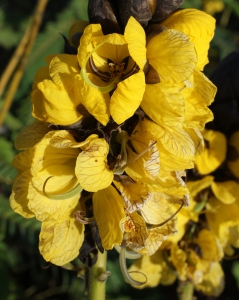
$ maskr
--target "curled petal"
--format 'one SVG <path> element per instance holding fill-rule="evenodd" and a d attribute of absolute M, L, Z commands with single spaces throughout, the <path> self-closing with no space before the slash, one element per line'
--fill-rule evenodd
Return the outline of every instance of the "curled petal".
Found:
<path fill-rule="evenodd" d="M 94 139 L 90 144 L 85 150 L 80 153 L 77 159 L 76 164 L 75 172 L 81 186 L 86 190 L 91 192 L 95 192 L 103 189 L 109 186 L 113 180 L 114 173 L 108 168 L 107 162 L 107 155 L 109 151 L 109 147 L 107 143 L 104 139 Z"/>

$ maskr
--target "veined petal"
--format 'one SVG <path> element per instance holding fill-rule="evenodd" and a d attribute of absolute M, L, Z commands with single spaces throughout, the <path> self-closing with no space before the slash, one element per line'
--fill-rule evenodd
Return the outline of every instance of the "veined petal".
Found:
<path fill-rule="evenodd" d="M 118 124 L 120 124 L 133 115 L 136 110 L 140 105 L 141 101 L 142 102 L 146 84 L 143 71 L 141 71 L 127 78 L 123 81 L 118 83 L 117 87 L 112 96 L 110 102 L 110 112 L 114 121 Z"/>
<path fill-rule="evenodd" d="M 185 108 L 184 98 L 178 92 L 177 88 L 166 86 L 162 84 L 155 84 L 153 85 L 147 84 L 143 100 L 140 105 L 144 111 L 152 120 L 158 124 L 163 124 L 167 126 L 174 126 L 181 127 L 184 120 L 184 106 Z"/>
<path fill-rule="evenodd" d="M 129 19 L 125 29 L 125 39 L 128 44 L 128 46 L 129 52 L 131 56 L 137 64 L 142 71 L 144 67 L 147 60 L 146 57 L 146 38 L 145 33 L 142 26 L 136 21 L 134 17 L 131 16 Z"/>
<path fill-rule="evenodd" d="M 57 131 L 52 131 L 45 135 L 45 137 L 35 146 L 34 150 L 34 154 L 31 160 L 31 171 L 33 176 L 34 176 L 40 171 L 52 166 L 73 165 L 79 153 L 79 149 L 67 148 L 55 148 L 50 145 L 50 141 L 52 137 Z M 56 173 L 51 175 L 57 175 L 57 171 Z"/>
<path fill-rule="evenodd" d="M 76 88 L 75 85 L 75 76 L 80 73 L 80 69 L 78 63 L 77 57 L 75 55 L 63 54 L 59 54 L 54 57 L 50 63 L 49 68 L 49 73 L 53 81 L 56 85 L 64 88 L 68 91 L 70 91 L 74 92 Z"/>
<path fill-rule="evenodd" d="M 75 177 L 74 170 L 74 166 L 62 165 L 60 167 L 56 165 L 57 166 L 52 166 L 41 172 L 38 172 L 33 178 L 29 185 L 28 196 L 28 206 L 35 215 L 38 220 L 43 221 L 49 218 L 53 220 L 62 220 L 65 216 L 69 216 L 79 202 L 80 194 L 79 192 L 77 195 L 72 196 L 65 200 L 55 200 L 49 199 L 47 195 L 59 195 L 64 194 L 68 192 L 74 188 L 78 183 Z M 47 179 L 48 180 L 45 186 L 45 194 L 44 191 L 44 185 Z M 48 177 L 53 176 L 50 178 Z"/>
<path fill-rule="evenodd" d="M 103 248 L 107 250 L 112 249 L 116 245 L 120 245 L 122 241 L 123 235 L 123 223 L 125 216 L 122 198 L 112 186 L 109 186 L 108 188 L 99 191 L 93 194 L 93 206 L 94 216 L 96 220 L 98 226 L 102 244 Z"/>
<path fill-rule="evenodd" d="M 96 51 L 97 54 L 102 57 L 110 60 L 114 63 L 118 63 L 122 62 L 125 58 L 129 56 L 128 46 L 127 45 L 124 36 L 119 34 L 113 33 L 114 34 L 109 34 L 105 36 L 93 38 L 93 42 L 94 46 L 95 47 L 101 43 L 103 43 L 101 47 L 99 47 Z"/>
<path fill-rule="evenodd" d="M 80 76 L 76 76 L 76 80 L 78 81 L 79 94 L 81 95 L 82 99 L 82 103 L 92 116 L 93 115 L 101 124 L 105 125 L 108 123 L 110 115 L 109 113 L 110 97 L 108 93 L 104 94 L 103 95 L 100 91 L 93 87 L 87 84 L 84 79 L 83 80 Z M 92 76 L 94 76 L 95 75 L 88 74 L 89 79 L 92 81 Z"/>
<path fill-rule="evenodd" d="M 76 175 L 82 188 L 88 191 L 93 192 L 104 189 L 111 185 L 113 178 L 114 174 L 109 168 L 107 164 L 107 156 L 109 151 L 109 147 L 107 143 L 104 139 L 96 139 L 91 141 L 88 147 L 83 151 L 79 155 L 76 162 L 76 166 L 75 171 Z"/>
<path fill-rule="evenodd" d="M 173 214 L 174 212 L 169 204 L 169 201 L 165 198 L 163 193 L 153 193 L 153 198 L 140 209 L 141 214 L 145 221 L 149 224 L 159 224 L 170 218 Z M 174 222 L 177 219 L 173 218 Z"/>
<path fill-rule="evenodd" d="M 65 130 L 60 130 L 62 131 L 56 131 L 55 133 L 50 140 L 50 145 L 56 148 L 78 148 L 85 149 L 89 144 L 93 140 L 98 138 L 98 135 L 94 134 L 90 135 L 85 141 L 81 142 L 76 142 L 73 136 L 69 132 Z"/>
<path fill-rule="evenodd" d="M 17 168 L 17 169 L 20 174 L 25 171 L 31 168 L 31 164 L 33 157 L 34 152 L 34 148 L 30 148 L 25 151 L 18 153 L 14 158 L 12 163 L 15 168 Z"/>
<path fill-rule="evenodd" d="M 69 216 L 69 217 L 62 220 L 54 220 L 48 219 L 42 223 L 42 230 L 41 228 L 39 247 L 40 252 L 46 261 L 48 261 L 56 265 L 61 266 L 71 261 L 76 258 L 79 254 L 79 250 L 83 242 L 84 236 L 84 226 L 78 223 L 73 216 Z"/>
<path fill-rule="evenodd" d="M 34 84 L 33 82 L 32 88 L 33 90 L 37 89 L 37 86 L 39 82 L 41 82 L 46 79 L 51 80 L 51 78 L 49 72 L 49 66 L 45 66 L 40 68 L 39 68 L 35 75 L 34 80 Z M 51 57 L 52 58 L 55 56 Z"/>
<path fill-rule="evenodd" d="M 147 232 L 148 237 L 145 243 L 145 247 L 144 248 L 137 251 L 143 255 L 151 256 L 152 255 L 160 248 L 162 244 L 168 237 L 177 233 L 176 226 L 176 222 L 175 220 L 171 220 L 166 224 L 158 228 L 148 229 Z"/>
<path fill-rule="evenodd" d="M 13 181 L 12 193 L 10 197 L 10 205 L 14 211 L 26 218 L 29 218 L 34 217 L 34 213 L 28 208 L 28 202 L 29 202 L 27 197 L 28 191 L 29 183 L 32 177 L 30 171 L 26 171 L 21 174 L 15 178 L 14 183 Z"/>
<path fill-rule="evenodd" d="M 197 62 L 197 56 L 193 45 L 185 34 L 178 31 L 171 29 L 169 29 L 162 32 L 158 35 L 150 40 L 147 46 L 147 57 L 150 63 L 158 73 L 161 81 L 167 83 L 177 84 L 189 79 L 192 74 Z"/>
<path fill-rule="evenodd" d="M 88 50 L 88 45 L 91 44 L 92 39 L 93 37 L 102 36 L 103 34 L 102 30 L 101 29 L 101 25 L 99 24 L 90 24 L 90 25 L 86 27 L 82 36 L 80 40 L 80 45 L 78 49 L 78 53 L 77 57 L 79 62 L 79 65 L 82 67 L 84 61 L 86 57 L 86 56 L 92 49 Z"/>
<path fill-rule="evenodd" d="M 147 237 L 147 232 L 146 225 L 144 219 L 136 212 L 132 212 L 134 213 L 129 214 L 126 219 L 124 223 L 125 232 L 127 232 L 127 246 L 134 250 L 138 250 L 144 247 Z"/>
<path fill-rule="evenodd" d="M 33 116 L 39 119 L 39 120 L 55 124 L 68 125 L 72 124 L 78 121 L 82 118 L 81 114 L 77 111 L 77 107 L 81 102 L 80 95 L 74 91 L 68 91 L 63 88 L 56 85 L 50 80 L 45 80 L 37 85 L 39 90 L 32 91 L 31 98 L 33 106 Z"/>
<path fill-rule="evenodd" d="M 160 24 L 171 29 L 175 29 L 179 31 L 183 32 L 188 35 L 190 40 L 195 46 L 198 57 L 197 68 L 202 71 L 204 67 L 208 62 L 208 54 L 209 44 L 212 39 L 214 35 L 215 25 L 215 19 L 209 15 L 202 11 L 194 9 L 182 9 L 184 10 L 179 10 L 170 15 L 170 16 Z"/>
<path fill-rule="evenodd" d="M 154 134 L 156 135 L 157 139 L 159 139 L 165 149 L 175 156 L 178 157 L 182 158 L 191 159 L 194 157 L 195 151 L 194 143 L 193 142 L 189 135 L 183 129 L 171 127 L 161 126 L 155 124 L 154 127 Z"/>
<path fill-rule="evenodd" d="M 152 193 L 150 192 L 146 186 L 139 184 L 134 183 L 128 185 L 124 185 L 116 181 L 114 181 L 114 183 L 118 190 L 119 190 L 124 201 L 125 209 L 130 213 L 134 211 L 138 210 L 146 204 L 152 197 Z"/>
<path fill-rule="evenodd" d="M 19 150 L 23 150 L 28 149 L 34 147 L 37 143 L 41 141 L 41 139 L 45 136 L 46 132 L 47 134 L 50 130 L 48 126 L 50 125 L 44 122 L 36 121 L 35 122 L 28 126 L 22 129 L 15 141 L 15 148 Z"/>

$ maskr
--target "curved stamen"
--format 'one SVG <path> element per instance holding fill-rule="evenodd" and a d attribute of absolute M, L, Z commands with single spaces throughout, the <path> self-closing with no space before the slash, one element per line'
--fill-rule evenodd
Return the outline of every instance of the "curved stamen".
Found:
<path fill-rule="evenodd" d="M 121 80 L 123 80 L 132 75 L 136 73 L 140 70 L 137 64 L 135 62 L 131 70 L 123 75 L 121 76 Z"/>
<path fill-rule="evenodd" d="M 110 73 L 100 71 L 96 66 L 92 57 L 92 55 L 89 59 L 89 65 L 92 72 L 103 80 L 108 81 L 110 81 L 112 78 L 110 74 Z"/>
<path fill-rule="evenodd" d="M 121 175 L 124 171 L 124 170 L 127 166 L 131 164 L 137 160 L 141 157 L 149 150 L 158 142 L 156 141 L 154 142 L 148 147 L 147 148 L 137 155 L 130 161 L 122 166 L 118 168 L 116 168 L 113 170 L 114 174 L 119 175 Z"/>
<path fill-rule="evenodd" d="M 88 54 L 83 63 L 80 74 L 81 76 L 89 86 L 91 86 L 97 89 L 102 93 L 107 93 L 115 89 L 115 84 L 119 82 L 119 78 L 117 77 L 115 77 L 113 81 L 108 85 L 103 87 L 100 87 L 91 82 L 89 78 L 88 77 L 86 70 L 86 65 L 89 59 L 96 50 L 104 44 L 104 41 L 97 46 Z"/>
<path fill-rule="evenodd" d="M 47 178 L 43 185 L 43 194 L 48 198 L 52 200 L 66 200 L 74 196 L 75 196 L 80 193 L 83 189 L 79 184 L 74 188 L 68 192 L 63 194 L 60 194 L 52 195 L 48 193 L 46 193 L 45 188 L 47 183 L 50 178 L 54 177 L 55 176 L 51 176 Z"/>
<path fill-rule="evenodd" d="M 87 214 L 83 211 L 78 211 L 76 212 L 75 212 L 74 216 L 77 221 L 82 224 L 90 224 L 94 222 L 95 222 L 95 218 L 93 217 L 89 218 L 85 217 L 86 215 Z"/>
<path fill-rule="evenodd" d="M 123 275 L 126 282 L 131 284 L 132 285 L 140 286 L 146 283 L 147 282 L 147 278 L 146 275 L 140 272 L 136 271 L 128 272 L 126 264 L 126 240 L 123 240 L 121 245 L 120 258 L 119 256 L 120 267 Z M 133 279 L 130 275 L 130 273 L 138 273 L 142 274 L 146 278 L 144 282 L 141 282 Z"/>
<path fill-rule="evenodd" d="M 126 259 L 138 259 L 142 257 L 142 255 L 141 254 L 134 251 L 125 250 L 125 255 Z M 121 247 L 117 245 L 114 246 L 114 247 L 119 254 L 121 251 Z"/>
<path fill-rule="evenodd" d="M 147 229 L 152 229 L 160 227 L 166 224 L 167 223 L 177 215 L 184 205 L 184 201 L 182 200 L 180 201 L 182 202 L 178 210 L 172 215 L 167 219 L 161 223 L 154 225 L 150 225 L 152 224 L 147 225 Z"/>

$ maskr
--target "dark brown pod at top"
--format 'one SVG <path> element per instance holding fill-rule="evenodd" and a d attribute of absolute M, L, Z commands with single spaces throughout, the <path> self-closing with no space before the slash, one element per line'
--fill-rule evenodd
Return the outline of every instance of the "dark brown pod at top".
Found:
<path fill-rule="evenodd" d="M 179 6 L 183 3 L 183 0 L 156 0 L 156 8 L 154 12 L 153 16 L 151 20 L 152 22 L 156 22 L 166 18 L 176 10 L 180 7 Z M 148 2 L 151 2 L 151 0 L 148 0 Z"/>
<path fill-rule="evenodd" d="M 105 34 L 116 33 L 123 33 L 123 30 L 120 29 L 120 26 L 117 19 L 117 14 L 114 0 L 89 0 L 88 7 L 88 12 L 89 22 L 92 24 L 101 24 L 103 33 Z"/>
<path fill-rule="evenodd" d="M 155 0 L 152 1 L 148 0 L 117 0 L 117 5 L 118 11 L 120 18 L 120 20 L 124 28 L 125 28 L 126 25 L 130 16 L 132 16 L 144 27 L 146 27 L 151 19 L 154 11 L 151 10 L 155 9 L 154 10 L 157 8 L 153 4 L 157 4 Z M 149 4 L 151 1 L 152 5 Z"/>

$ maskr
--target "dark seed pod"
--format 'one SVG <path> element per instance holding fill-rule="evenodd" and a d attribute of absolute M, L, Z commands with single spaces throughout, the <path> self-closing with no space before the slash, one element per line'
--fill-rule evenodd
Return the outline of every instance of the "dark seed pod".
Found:
<path fill-rule="evenodd" d="M 157 4 L 156 3 L 156 8 L 151 21 L 154 22 L 160 21 L 160 20 L 164 19 L 174 12 L 174 11 L 178 9 L 179 7 L 183 2 L 183 0 L 155 0 Z M 148 0 L 148 2 L 151 2 L 151 0 Z"/>
<path fill-rule="evenodd" d="M 116 1 L 112 0 L 89 0 L 88 6 L 88 10 L 89 22 L 92 24 L 97 24 L 97 23 L 101 24 L 102 28 L 104 34 L 117 33 L 122 33 L 123 31 L 121 30 L 117 20 L 116 11 L 114 3 Z"/>
<path fill-rule="evenodd" d="M 125 28 L 126 25 L 130 16 L 132 16 L 144 27 L 146 27 L 151 19 L 154 11 L 151 10 L 156 8 L 157 7 L 153 5 L 156 1 L 144 0 L 117 0 L 117 5 L 121 22 L 124 28 Z M 151 5 L 148 3 L 152 3 L 152 5 Z"/>

